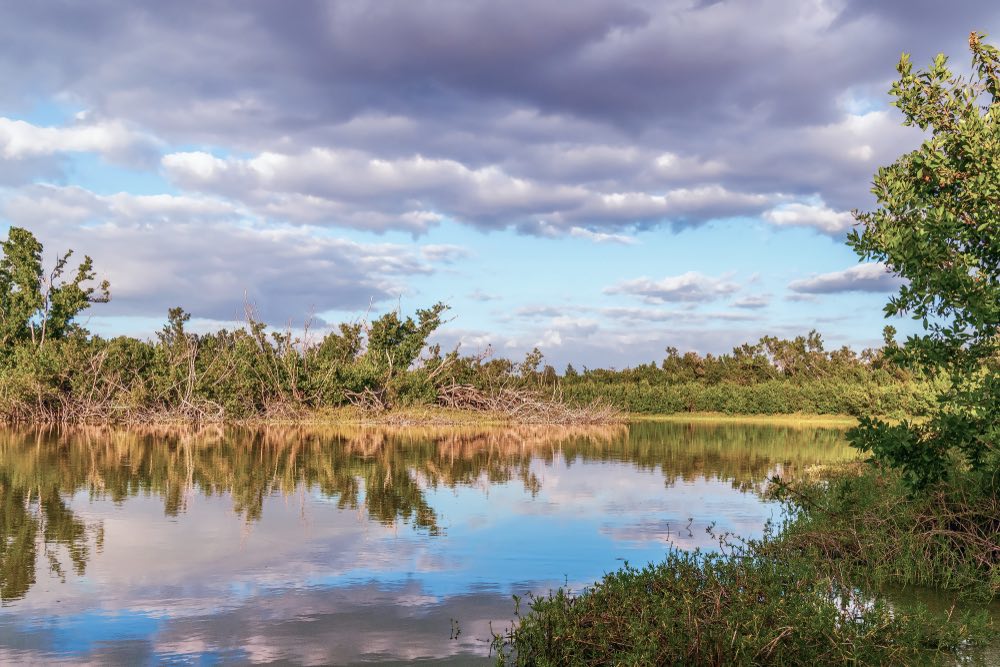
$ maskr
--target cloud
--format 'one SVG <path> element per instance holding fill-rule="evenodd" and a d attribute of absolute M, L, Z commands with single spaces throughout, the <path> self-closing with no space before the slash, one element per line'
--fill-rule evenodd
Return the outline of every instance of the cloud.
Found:
<path fill-rule="evenodd" d="M 766 308 L 770 303 L 771 300 L 770 295 L 747 295 L 732 302 L 731 305 L 736 308 L 749 309 L 753 310 Z"/>
<path fill-rule="evenodd" d="M 473 253 L 468 249 L 461 246 L 450 244 L 428 244 L 419 248 L 422 254 L 429 262 L 444 264 L 451 264 L 462 259 L 472 257 Z"/>
<path fill-rule="evenodd" d="M 595 232 L 579 227 L 571 227 L 568 234 L 573 237 L 582 238 L 598 243 L 608 243 L 624 245 L 635 245 L 639 241 L 633 236 L 618 234 L 611 234 L 603 232 Z"/>
<path fill-rule="evenodd" d="M 383 243 L 362 243 L 333 237 L 311 227 L 277 227 L 260 224 L 239 208 L 216 200 L 182 196 L 98 195 L 81 188 L 36 185 L 22 189 L 2 200 L 2 215 L 12 223 L 33 230 L 50 253 L 72 248 L 92 256 L 98 274 L 111 280 L 113 299 L 99 314 L 160 315 L 170 306 L 181 305 L 198 317 L 231 321 L 240 309 L 244 294 L 260 306 L 263 316 L 272 322 L 283 322 L 289 317 L 304 317 L 311 311 L 364 309 L 370 301 L 381 302 L 409 292 L 407 277 L 433 273 L 437 264 L 450 261 L 457 251 L 453 248 L 411 246 Z"/>
<path fill-rule="evenodd" d="M 713 321 L 750 321 L 760 319 L 755 315 L 744 312 L 720 311 L 702 311 L 620 307 L 604 307 L 600 308 L 582 309 L 586 312 L 598 313 L 614 322 L 632 322 L 636 323 L 667 322 L 685 325 L 699 325 L 703 326 Z"/>
<path fill-rule="evenodd" d="M 445 216 L 486 230 L 515 226 L 524 232 L 553 237 L 567 234 L 600 242 L 633 243 L 631 236 L 597 230 L 660 224 L 691 225 L 715 218 L 757 212 L 771 204 L 777 196 L 731 191 L 717 184 L 674 188 L 659 194 L 611 191 L 580 184 L 550 184 L 514 175 L 495 163 L 473 168 L 458 161 L 417 155 L 388 159 L 357 150 L 315 148 L 300 154 L 265 152 L 251 158 L 222 158 L 200 151 L 165 154 L 161 162 L 166 175 L 180 188 L 231 198 L 268 215 L 339 226 L 349 226 L 364 213 L 379 215 L 384 224 L 373 225 L 372 229 L 397 228 L 419 232 Z"/>
<path fill-rule="evenodd" d="M 688 272 L 677 276 L 667 277 L 657 281 L 645 277 L 621 282 L 604 290 L 604 294 L 624 294 L 640 297 L 643 301 L 653 304 L 672 302 L 685 302 L 698 303 L 714 301 L 739 290 L 740 286 L 723 278 L 715 278 L 696 272 Z"/>
<path fill-rule="evenodd" d="M 869 292 L 878 293 L 893 292 L 902 284 L 902 280 L 890 273 L 882 263 L 865 263 L 844 270 L 817 275 L 812 277 L 793 281 L 788 286 L 791 291 L 802 295 L 829 294 L 847 292 Z"/>
<path fill-rule="evenodd" d="M 147 134 L 130 129 L 121 120 L 103 121 L 91 121 L 85 116 L 75 124 L 63 127 L 35 125 L 26 121 L 0 117 L 0 158 L 17 161 L 68 153 L 97 153 L 112 161 L 135 164 L 152 164 L 156 156 L 158 142 Z"/>
<path fill-rule="evenodd" d="M 100 256 L 99 266 L 115 272 L 113 312 L 141 315 L 181 303 L 217 318 L 232 312 L 246 289 L 281 318 L 315 307 L 349 308 L 420 291 L 423 277 L 454 261 L 470 272 L 460 292 L 505 295 L 505 315 L 525 301 L 446 247 L 456 243 L 455 224 L 486 232 L 502 229 L 553 239 L 549 247 L 574 239 L 607 244 L 660 243 L 649 230 L 683 231 L 717 220 L 761 219 L 780 234 L 797 227 L 834 238 L 848 229 L 847 210 L 872 206 L 869 184 L 875 169 L 920 144 L 922 133 L 902 126 L 886 95 L 900 51 L 910 51 L 919 65 L 941 50 L 959 60 L 970 25 L 995 34 L 1000 30 L 1000 5 L 983 0 L 946 6 L 942 3 L 764 0 L 755 3 L 634 0 L 585 0 L 563 3 L 414 0 L 386 5 L 367 1 L 276 3 L 178 0 L 168 3 L 30 3 L 0 0 L 2 10 L 0 185 L 8 221 L 37 230 L 50 248 L 71 247 Z M 617 360 L 654 349 L 657 322 L 680 323 L 688 339 L 704 349 L 713 326 L 772 313 L 752 297 L 698 281 L 686 286 L 645 278 L 610 286 L 611 293 L 673 308 L 636 308 L 620 315 L 632 330 L 615 333 L 606 347 Z M 549 322 L 520 318 L 528 332 L 508 337 L 525 344 L 540 340 Z M 589 350 L 596 357 L 599 345 L 553 328 L 566 350 Z M 129 188 L 135 175 L 146 194 L 107 195 L 64 186 L 77 182 L 103 193 Z M 138 174 L 102 173 L 104 161 L 140 168 Z M 722 325 L 711 340 L 729 340 L 732 328 Z M 786 299 L 815 299 L 817 293 L 790 291 Z M 699 303 L 723 304 L 710 320 Z M 640 256 L 620 247 L 609 261 Z M 573 313 L 605 324 L 606 313 Z M 169 180 L 158 196 L 148 186 Z M 463 235 L 462 246 L 486 246 Z"/>
<path fill-rule="evenodd" d="M 81 127 L 62 128 L 57 143 L 98 150 L 127 143 L 138 127 L 172 145 L 221 147 L 215 157 L 205 148 L 176 149 L 163 165 L 180 186 L 223 194 L 283 222 L 424 233 L 445 214 L 481 228 L 515 227 L 531 234 L 538 219 L 568 234 L 572 228 L 615 236 L 630 226 L 689 225 L 719 217 L 756 215 L 777 205 L 779 194 L 800 199 L 815 195 L 835 212 L 870 203 L 867 185 L 875 168 L 919 142 L 919 132 L 900 127 L 898 114 L 881 109 L 898 52 L 910 49 L 921 63 L 937 49 L 959 54 L 968 25 L 997 26 L 1000 10 L 985 2 L 970 3 L 946 15 L 930 6 L 904 10 L 901 4 L 816 3 L 764 0 L 758 4 L 583 0 L 570 7 L 517 0 L 499 5 L 479 0 L 441 5 L 421 0 L 376 10 L 367 2 L 299 3 L 293 12 L 264 3 L 198 3 L 180 0 L 164 7 L 94 2 L 83 13 L 60 6 L 8 4 L 0 36 L 11 55 L 0 66 L 5 83 L 0 104 L 26 109 L 46 94 L 93 112 Z M 20 141 L 19 146 L 52 146 L 49 128 L 34 128 L 41 141 Z M 818 227 L 827 233 L 836 220 L 824 218 Z"/>
<path fill-rule="evenodd" d="M 478 288 L 465 295 L 467 298 L 473 301 L 482 302 L 501 300 L 503 297 L 499 295 L 490 293 Z"/>
<path fill-rule="evenodd" d="M 564 308 L 554 306 L 542 305 L 536 305 L 532 306 L 526 306 L 520 307 L 514 310 L 514 315 L 524 318 L 547 318 L 560 316 L 565 312 Z"/>
<path fill-rule="evenodd" d="M 789 203 L 780 205 L 764 213 L 762 217 L 771 224 L 780 227 L 790 226 L 814 228 L 821 232 L 835 236 L 841 235 L 855 224 L 854 218 L 850 212 L 835 211 L 824 204 Z"/>

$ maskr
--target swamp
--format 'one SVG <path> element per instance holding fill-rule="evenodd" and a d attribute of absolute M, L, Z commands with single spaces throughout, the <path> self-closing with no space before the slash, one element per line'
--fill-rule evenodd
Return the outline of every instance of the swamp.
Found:
<path fill-rule="evenodd" d="M 827 3 L 645 3 L 533 3 L 401 3 L 359 3 L 172 3 L 149 15 L 138 5 L 98 18 L 112 3 L 7 12 L 14 50 L 42 49 L 10 70 L 12 116 L 0 115 L 0 619 L 0 664 L 188 664 L 723 665 L 1000 665 L 1000 50 L 978 29 L 967 33 L 970 64 L 903 50 L 894 77 L 874 64 L 907 40 L 924 50 L 928 35 L 912 26 L 945 23 L 918 7 L 879 11 Z M 43 34 L 79 49 L 62 73 Z M 871 92 L 891 80 L 888 102 Z"/>
<path fill-rule="evenodd" d="M 839 428 L 804 425 L 642 421 L 605 426 L 439 427 L 314 427 L 8 428 L 0 433 L 0 488 L 3 500 L 0 632 L 0 662 L 60 661 L 105 663 L 287 661 L 310 664 L 423 660 L 455 664 L 492 663 L 491 642 L 514 620 L 513 596 L 543 595 L 560 587 L 580 591 L 614 568 L 662 562 L 669 547 L 718 552 L 720 536 L 761 537 L 767 523 L 781 523 L 786 509 L 763 493 L 771 478 L 788 479 L 858 458 Z M 937 595 L 930 603 L 948 607 L 947 596 Z"/>

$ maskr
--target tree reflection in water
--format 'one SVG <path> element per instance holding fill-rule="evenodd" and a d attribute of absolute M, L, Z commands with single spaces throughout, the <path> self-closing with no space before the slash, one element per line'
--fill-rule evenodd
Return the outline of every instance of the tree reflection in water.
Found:
<path fill-rule="evenodd" d="M 441 533 L 437 515 L 426 498 L 429 489 L 495 485 L 518 480 L 528 494 L 537 495 L 542 483 L 532 470 L 531 462 L 615 461 L 662 472 L 666 485 L 703 478 L 725 480 L 742 490 L 755 490 L 774 473 L 789 474 L 806 465 L 850 457 L 840 430 L 740 424 L 690 424 L 643 422 L 626 426 L 480 428 L 448 427 L 349 428 L 277 427 L 250 429 L 217 427 L 118 429 L 95 427 L 67 429 L 4 430 L 0 434 L 0 598 L 5 604 L 23 597 L 35 581 L 39 560 L 61 579 L 67 567 L 82 576 L 92 552 L 102 550 L 103 526 L 75 516 L 68 498 L 80 492 L 121 503 L 140 493 L 162 498 L 166 515 L 183 514 L 194 494 L 231 496 L 235 514 L 247 523 L 260 519 L 266 497 L 307 490 L 335 500 L 339 508 L 365 511 L 370 519 L 384 524 L 404 523 L 435 536 Z"/>

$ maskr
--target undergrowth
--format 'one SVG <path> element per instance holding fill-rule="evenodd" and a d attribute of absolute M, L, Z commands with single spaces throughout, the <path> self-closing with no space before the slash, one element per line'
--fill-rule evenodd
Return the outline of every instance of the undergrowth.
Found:
<path fill-rule="evenodd" d="M 925 586 L 984 602 L 1000 598 L 1000 495 L 991 479 L 969 473 L 953 475 L 951 483 L 914 495 L 899 472 L 865 464 L 851 464 L 817 479 L 785 483 L 775 479 L 770 492 L 789 503 L 789 518 L 777 536 L 769 530 L 761 540 L 737 541 L 721 537 L 719 553 L 686 552 L 672 549 L 663 562 L 638 569 L 627 565 L 577 595 L 563 588 L 541 597 L 529 597 L 530 610 L 522 614 L 518 600 L 513 625 L 494 635 L 492 645 L 500 665 L 591 665 L 672 664 L 719 665 L 888 664 L 940 663 L 991 637 L 988 613 L 932 613 L 914 604 L 892 606 L 877 593 L 884 587 Z"/>

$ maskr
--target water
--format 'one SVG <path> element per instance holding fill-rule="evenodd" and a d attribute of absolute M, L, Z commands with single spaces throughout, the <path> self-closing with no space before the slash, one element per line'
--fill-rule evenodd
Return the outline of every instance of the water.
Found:
<path fill-rule="evenodd" d="M 719 533 L 758 536 L 767 520 L 779 518 L 779 507 L 758 495 L 767 478 L 853 456 L 838 430 L 768 426 L 643 423 L 617 427 L 481 429 L 271 429 L 0 431 L 0 662 L 146 663 L 283 662 L 314 664 L 423 660 L 461 664 L 486 663 L 491 628 L 500 631 L 513 617 L 512 593 L 543 592 L 564 584 L 579 590 L 626 561 L 637 565 L 660 560 L 668 546 L 712 548 Z"/>

